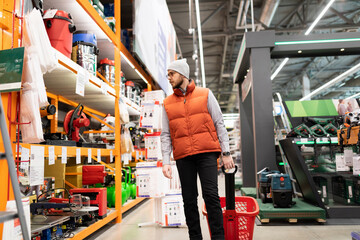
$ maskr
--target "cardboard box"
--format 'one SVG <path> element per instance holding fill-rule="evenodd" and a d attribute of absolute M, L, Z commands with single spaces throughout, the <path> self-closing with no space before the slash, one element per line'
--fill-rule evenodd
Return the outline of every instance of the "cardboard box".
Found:
<path fill-rule="evenodd" d="M 81 175 L 73 175 L 69 176 L 65 174 L 65 177 L 66 181 L 67 181 L 79 188 L 82 188 L 83 184 L 82 186 L 82 165 L 76 165 L 78 166 L 74 166 L 66 167 L 66 173 L 80 173 Z M 67 188 L 70 186 L 66 186 Z"/>
<path fill-rule="evenodd" d="M 64 183 L 65 177 L 65 171 L 66 165 L 61 163 L 61 159 L 59 158 L 55 160 L 55 164 L 51 165 L 49 165 L 47 160 L 45 160 L 45 164 L 44 177 L 55 177 L 55 188 L 64 188 L 65 186 L 65 181 Z"/>

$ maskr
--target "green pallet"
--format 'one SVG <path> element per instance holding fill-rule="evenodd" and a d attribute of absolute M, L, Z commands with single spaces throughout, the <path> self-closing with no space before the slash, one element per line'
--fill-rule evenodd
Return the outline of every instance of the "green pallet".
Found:
<path fill-rule="evenodd" d="M 249 196 L 255 198 L 256 198 L 256 188 L 254 187 L 243 187 L 239 190 L 241 191 L 241 195 L 244 196 Z"/>
<path fill-rule="evenodd" d="M 297 203 L 290 208 L 274 208 L 272 203 L 262 203 L 261 199 L 257 199 L 260 210 L 258 215 L 260 219 L 322 219 L 326 220 L 326 213 L 324 209 L 314 206 L 303 201 L 299 199 L 293 199 L 293 201 Z"/>

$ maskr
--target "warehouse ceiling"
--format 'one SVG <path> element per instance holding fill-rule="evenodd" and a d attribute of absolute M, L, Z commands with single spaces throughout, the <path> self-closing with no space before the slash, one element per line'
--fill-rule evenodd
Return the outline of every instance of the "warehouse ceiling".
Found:
<path fill-rule="evenodd" d="M 224 114 L 238 112 L 238 86 L 233 84 L 232 74 L 235 64 L 244 32 L 251 31 L 251 13 L 250 0 L 230 0 L 226 1 L 212 0 L 199 0 L 205 65 L 206 86 L 212 90 L 217 98 Z M 273 92 L 280 92 L 284 100 L 299 100 L 302 96 L 302 77 L 307 76 L 310 80 L 311 91 L 317 88 L 360 62 L 360 49 L 357 56 L 345 56 L 290 59 L 282 70 L 272 82 Z M 330 0 L 254 0 L 254 18 L 256 31 L 267 30 L 275 30 L 277 35 L 303 35 L 324 7 Z M 178 38 L 178 48 L 177 53 L 181 56 L 188 59 L 191 71 L 190 77 L 196 80 L 196 64 L 193 59 L 194 51 L 193 35 L 189 34 L 190 20 L 192 28 L 197 29 L 194 0 L 166 0 Z M 360 25 L 360 0 L 336 0 L 311 33 L 358 32 Z M 312 98 L 314 99 L 344 98 L 359 92 L 360 88 L 360 72 L 359 72 Z M 273 73 L 283 60 L 281 59 L 273 59 L 271 64 Z M 199 63 L 198 77 L 201 82 L 201 71 Z M 189 15 L 189 1 L 192 2 L 191 13 Z M 198 46 L 198 39 L 194 41 Z"/>

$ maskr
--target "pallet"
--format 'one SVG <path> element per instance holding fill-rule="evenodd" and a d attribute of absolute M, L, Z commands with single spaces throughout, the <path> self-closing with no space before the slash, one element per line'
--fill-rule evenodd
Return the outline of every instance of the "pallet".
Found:
<path fill-rule="evenodd" d="M 290 223 L 294 224 L 298 222 L 298 219 L 296 218 L 289 218 L 287 219 L 283 219 L 286 221 L 289 223 Z M 259 221 L 263 224 L 265 224 L 270 223 L 270 219 L 268 218 L 266 218 L 262 219 L 258 217 Z M 316 218 L 318 219 L 312 219 L 315 221 L 319 223 L 326 223 L 326 219 Z"/>
<path fill-rule="evenodd" d="M 262 203 L 261 199 L 257 199 L 258 204 L 260 209 L 258 217 L 261 223 L 268 223 L 272 220 L 284 220 L 290 223 L 297 223 L 301 219 L 308 219 L 316 221 L 319 223 L 323 223 L 326 222 L 326 211 L 323 209 L 312 205 L 298 199 L 293 199 L 293 201 L 297 203 L 290 208 L 274 208 L 272 203 Z"/>

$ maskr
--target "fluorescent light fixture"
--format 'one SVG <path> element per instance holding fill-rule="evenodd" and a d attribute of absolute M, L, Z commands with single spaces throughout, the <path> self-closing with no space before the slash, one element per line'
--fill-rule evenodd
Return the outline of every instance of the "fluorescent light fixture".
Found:
<path fill-rule="evenodd" d="M 298 53 L 301 54 L 302 52 L 302 50 L 299 50 Z"/>
<path fill-rule="evenodd" d="M 125 53 L 124 55 L 121 51 L 120 53 L 121 55 L 126 61 L 130 66 L 131 68 L 135 69 L 135 67 L 125 55 Z"/>
<path fill-rule="evenodd" d="M 346 50 L 343 48 L 340 49 L 341 53 L 342 52 Z"/>
<path fill-rule="evenodd" d="M 282 69 L 288 61 L 289 59 L 290 58 L 285 58 L 283 61 L 276 70 L 271 76 L 271 80 L 273 80 L 278 74 Z"/>
<path fill-rule="evenodd" d="M 205 71 L 204 60 L 203 50 L 202 33 L 201 22 L 200 17 L 200 13 L 199 0 L 195 0 L 196 15 L 197 23 L 198 37 L 199 41 L 200 59 L 201 68 L 202 80 L 202 87 L 206 87 Z"/>
<path fill-rule="evenodd" d="M 293 41 L 275 42 L 275 45 L 291 45 L 308 44 L 325 43 L 332 43 L 345 42 L 360 41 L 360 38 L 345 38 L 343 39 L 329 39 L 311 40 Z"/>
<path fill-rule="evenodd" d="M 356 73 L 360 68 L 360 63 L 350 69 L 336 77 L 330 81 L 313 91 L 309 94 L 298 100 L 301 101 L 308 99 L 313 96 L 316 95 L 321 91 L 327 88 L 328 88 L 338 82 L 343 80 L 344 79 L 349 75 Z"/>
<path fill-rule="evenodd" d="M 346 98 L 346 101 L 348 99 L 355 98 L 359 96 L 360 96 L 360 93 L 356 93 L 358 94 L 355 94 L 351 96 Z"/>
<path fill-rule="evenodd" d="M 142 79 L 147 85 L 148 83 L 148 82 L 142 74 L 136 69 L 135 70 L 135 71 Z"/>
<path fill-rule="evenodd" d="M 326 12 L 335 1 L 336 0 L 330 0 L 328 3 L 318 16 L 308 29 L 305 33 L 305 35 L 309 35 L 309 34 L 320 20 L 324 15 Z"/>

